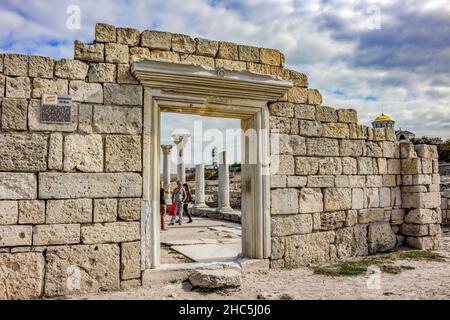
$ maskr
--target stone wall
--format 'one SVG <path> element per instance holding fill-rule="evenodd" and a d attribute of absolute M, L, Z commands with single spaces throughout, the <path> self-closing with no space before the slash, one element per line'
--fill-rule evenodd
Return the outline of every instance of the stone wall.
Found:
<path fill-rule="evenodd" d="M 54 61 L 50 58 L 12 54 L 0 54 L 0 284 L 0 299 L 54 296 L 140 286 L 140 204 L 142 192 L 142 120 L 143 88 L 130 73 L 130 64 L 141 59 L 161 59 L 175 62 L 184 61 L 205 66 L 274 75 L 293 81 L 294 87 L 279 101 L 269 104 L 272 147 L 271 207 L 272 225 L 272 266 L 290 265 L 326 261 L 390 250 L 405 241 L 413 247 L 432 248 L 438 244 L 439 226 L 437 220 L 441 198 L 435 188 L 439 183 L 435 148 L 419 145 L 416 154 L 411 146 L 399 147 L 395 142 L 395 133 L 389 129 L 374 129 L 358 124 L 355 110 L 337 110 L 323 105 L 318 90 L 308 88 L 308 80 L 304 74 L 284 68 L 284 56 L 280 51 L 157 31 L 144 31 L 97 24 L 94 44 L 86 44 L 76 41 L 74 60 Z M 74 102 L 73 115 L 71 124 L 44 124 L 39 121 L 40 96 L 44 94 L 72 95 Z"/>
<path fill-rule="evenodd" d="M 441 201 L 442 219 L 442 224 L 445 225 L 450 226 L 450 189 L 445 189 L 445 190 L 441 192 Z"/>

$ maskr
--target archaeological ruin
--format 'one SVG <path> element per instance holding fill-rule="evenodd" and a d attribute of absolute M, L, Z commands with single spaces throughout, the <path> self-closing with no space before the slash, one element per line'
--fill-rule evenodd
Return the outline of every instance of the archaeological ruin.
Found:
<path fill-rule="evenodd" d="M 318 263 L 388 251 L 402 245 L 425 250 L 438 248 L 440 242 L 442 222 L 450 219 L 450 194 L 441 195 L 437 147 L 396 141 L 395 130 L 389 127 L 374 128 L 358 124 L 356 110 L 326 107 L 318 90 L 309 88 L 306 74 L 285 68 L 284 55 L 276 49 L 261 48 L 158 31 L 118 28 L 105 24 L 97 24 L 94 43 L 75 42 L 74 58 L 55 61 L 47 57 L 7 54 L 0 55 L 0 284 L 0 299 L 23 299 L 60 296 L 146 286 L 169 270 L 160 264 L 160 233 L 159 200 L 160 158 L 168 159 L 171 149 L 160 144 L 160 112 L 168 112 L 240 119 L 243 131 L 252 133 L 242 137 L 242 255 L 272 268 Z M 225 213 L 230 210 L 225 182 L 221 187 L 220 209 Z M 203 167 L 196 169 L 198 190 L 202 190 Z M 219 164 L 220 176 L 227 180 L 229 167 Z M 170 168 L 164 173 L 164 184 L 169 184 Z M 182 136 L 173 151 L 182 151 Z M 184 168 L 180 167 L 178 173 L 183 181 Z M 197 205 L 202 208 L 204 200 L 200 197 Z M 56 113 L 51 106 L 60 106 Z"/>

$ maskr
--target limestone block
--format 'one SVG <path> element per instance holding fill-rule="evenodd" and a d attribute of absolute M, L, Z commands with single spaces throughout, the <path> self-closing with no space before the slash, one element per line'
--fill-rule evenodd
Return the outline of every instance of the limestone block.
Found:
<path fill-rule="evenodd" d="M 7 225 L 9 226 L 0 226 L 0 247 L 28 246 L 31 246 L 32 242 L 32 226 Z"/>
<path fill-rule="evenodd" d="M 21 300 L 38 298 L 42 296 L 42 292 L 44 285 L 45 261 L 43 253 L 29 252 L 27 253 L 18 253 L 14 254 L 4 253 L 0 254 L 0 283 L 2 283 L 2 290 L 0 290 L 0 300 Z"/>
<path fill-rule="evenodd" d="M 311 105 L 303 104 L 296 104 L 295 103 L 294 108 L 295 117 L 300 119 L 309 120 L 315 120 L 315 114 L 316 110 L 315 106 Z"/>
<path fill-rule="evenodd" d="M 304 187 L 307 185 L 308 177 L 300 176 L 288 176 L 287 179 L 287 187 L 291 188 L 295 188 Z"/>
<path fill-rule="evenodd" d="M 97 23 L 95 27 L 95 41 L 98 42 L 116 42 L 116 28 L 112 25 L 101 23 Z"/>
<path fill-rule="evenodd" d="M 390 174 L 400 174 L 401 172 L 401 164 L 399 159 L 388 159 L 387 162 L 387 173 Z"/>
<path fill-rule="evenodd" d="M 93 111 L 93 127 L 96 132 L 101 133 L 137 134 L 141 134 L 142 130 L 142 108 L 139 107 L 135 108 L 126 108 L 118 106 L 94 106 Z"/>
<path fill-rule="evenodd" d="M 290 155 L 272 155 L 271 158 L 271 174 L 292 175 L 294 175 L 295 167 L 294 157 Z"/>
<path fill-rule="evenodd" d="M 260 61 L 259 54 L 259 48 L 252 46 L 240 45 L 238 46 L 239 56 L 239 60 L 258 63 Z"/>
<path fill-rule="evenodd" d="M 181 54 L 180 56 L 180 60 L 189 62 L 195 65 L 212 68 L 216 67 L 215 66 L 215 62 L 214 58 L 196 55 L 188 54 Z"/>
<path fill-rule="evenodd" d="M 141 281 L 141 279 L 133 279 L 129 280 L 123 280 L 120 282 L 120 286 L 121 290 L 131 290 L 140 288 L 142 286 Z"/>
<path fill-rule="evenodd" d="M 353 175 L 355 176 L 349 176 L 349 183 L 350 187 L 355 188 L 361 188 L 365 187 L 365 180 L 366 182 L 365 176 L 357 175 Z"/>
<path fill-rule="evenodd" d="M 284 133 L 289 134 L 291 130 L 291 119 L 283 117 L 278 117 L 270 116 L 269 119 L 269 127 L 271 132 L 282 133 Z"/>
<path fill-rule="evenodd" d="M 130 65 L 126 64 L 117 64 L 117 83 L 122 84 L 137 84 L 140 82 L 131 74 Z"/>
<path fill-rule="evenodd" d="M 405 223 L 401 226 L 401 231 L 402 235 L 409 236 L 413 236 L 417 237 L 424 236 L 428 235 L 428 231 L 429 231 L 428 225 L 411 224 Z"/>
<path fill-rule="evenodd" d="M 383 157 L 390 158 L 398 158 L 399 152 L 396 143 L 388 141 L 383 141 L 381 143 L 383 151 Z"/>
<path fill-rule="evenodd" d="M 0 72 L 3 73 L 4 69 L 4 54 L 0 54 Z"/>
<path fill-rule="evenodd" d="M 117 199 L 94 199 L 94 206 L 93 221 L 94 223 L 103 222 L 115 222 L 117 219 Z"/>
<path fill-rule="evenodd" d="M 79 104 L 79 117 L 78 130 L 82 133 L 92 134 L 93 130 L 92 125 L 92 120 L 93 110 L 92 105 L 83 104 Z"/>
<path fill-rule="evenodd" d="M 198 55 L 210 57 L 215 57 L 217 53 L 218 49 L 218 41 L 210 40 L 202 38 L 197 38 L 195 39 L 196 45 L 196 52 L 194 52 Z"/>
<path fill-rule="evenodd" d="M 308 103 L 308 90 L 307 88 L 299 87 L 293 87 L 287 91 L 287 101 L 290 102 L 295 103 L 304 104 Z"/>
<path fill-rule="evenodd" d="M 342 228 L 336 231 L 336 237 L 335 244 L 338 258 L 342 258 L 358 256 L 363 256 L 368 255 L 368 244 L 367 227 L 363 225 L 359 225 L 357 226 Z"/>
<path fill-rule="evenodd" d="M 362 156 L 365 150 L 365 144 L 363 140 L 347 140 L 343 139 L 345 140 L 340 140 L 340 154 L 341 156 L 350 157 L 358 157 Z M 324 124 L 324 129 L 326 125 L 330 126 L 331 125 L 342 125 L 340 124 L 331 123 L 327 124 Z M 335 134 L 335 137 L 339 138 L 339 134 Z M 344 137 L 342 134 L 340 137 Z"/>
<path fill-rule="evenodd" d="M 74 57 L 79 60 L 93 62 L 104 62 L 104 44 L 100 43 L 92 44 L 85 44 L 81 42 L 76 40 L 75 43 L 75 52 Z"/>
<path fill-rule="evenodd" d="M 18 76 L 24 76 L 24 77 L 28 76 L 28 66 L 29 56 L 25 55 L 17 54 L 4 54 L 4 65 L 3 72 L 5 75 Z"/>
<path fill-rule="evenodd" d="M 440 197 L 440 192 L 429 192 L 427 193 L 404 193 L 402 196 L 402 207 L 406 209 L 408 208 L 423 209 L 431 208 L 435 208 L 439 207 L 441 202 Z"/>
<path fill-rule="evenodd" d="M 403 224 L 404 221 L 405 211 L 404 209 L 394 209 L 391 211 L 390 224 L 393 225 L 399 225 Z"/>
<path fill-rule="evenodd" d="M 78 80 L 74 80 L 69 82 L 69 95 L 71 95 L 74 101 L 89 103 L 103 103 L 103 88 L 101 84 L 97 83 L 87 83 L 83 81 Z"/>
<path fill-rule="evenodd" d="M 340 138 L 344 139 L 345 138 L 349 138 L 349 128 L 348 124 L 342 123 L 324 123 L 323 126 L 323 131 L 322 133 L 323 137 L 334 138 Z"/>
<path fill-rule="evenodd" d="M 374 223 L 369 225 L 368 230 L 368 236 L 369 252 L 373 254 L 373 253 L 390 251 L 396 246 L 397 238 L 390 225 L 387 221 L 382 223 Z"/>
<path fill-rule="evenodd" d="M 117 43 L 132 46 L 138 46 L 140 41 L 140 31 L 136 29 L 130 28 L 118 28 L 116 29 L 117 35 Z"/>
<path fill-rule="evenodd" d="M 88 78 L 89 82 L 98 83 L 111 82 L 115 82 L 116 78 L 116 65 L 108 63 L 91 63 L 89 69 Z"/>
<path fill-rule="evenodd" d="M 354 158 L 347 157 L 343 157 L 342 160 L 342 162 L 343 174 L 348 175 L 353 175 L 358 173 L 357 160 Z"/>
<path fill-rule="evenodd" d="M 39 200 L 24 200 L 19 202 L 18 212 L 19 216 L 19 224 L 41 224 L 45 223 L 45 201 Z"/>
<path fill-rule="evenodd" d="M 357 114 L 356 110 L 352 109 L 339 109 L 337 110 L 338 116 L 338 121 L 344 123 L 352 123 L 357 124 L 358 121 Z"/>
<path fill-rule="evenodd" d="M 299 201 L 299 205 L 298 203 L 300 213 L 309 213 L 322 212 L 324 208 L 324 204 L 323 197 L 321 189 L 317 188 L 303 188 L 300 192 Z"/>
<path fill-rule="evenodd" d="M 92 293 L 109 290 L 116 290 L 120 288 L 120 250 L 118 244 L 100 244 L 98 245 L 87 245 L 65 246 L 50 247 L 47 251 L 47 270 L 45 278 L 45 294 L 48 296 L 57 296 L 73 294 Z M 66 285 L 74 283 L 72 278 L 76 273 L 80 275 L 80 285 Z"/>
<path fill-rule="evenodd" d="M 64 150 L 64 171 L 69 171 L 78 170 L 84 172 L 99 172 L 103 171 L 103 144 L 101 135 L 85 135 L 73 134 L 65 137 Z"/>
<path fill-rule="evenodd" d="M 0 170 L 5 171 L 45 171 L 47 168 L 47 139 L 44 135 L 28 133 L 4 133 L 0 135 Z"/>
<path fill-rule="evenodd" d="M 43 94 L 47 94 L 68 95 L 68 80 L 62 79 L 54 79 L 56 80 L 38 78 L 34 78 L 33 83 L 32 98 L 41 98 Z"/>
<path fill-rule="evenodd" d="M 201 288 L 206 289 L 218 289 L 235 288 L 240 286 L 242 281 L 241 278 L 241 271 L 236 270 L 232 269 L 201 269 L 196 271 L 189 276 L 189 281 L 193 287 Z"/>
<path fill-rule="evenodd" d="M 130 59 L 129 63 L 131 63 L 147 59 L 151 58 L 150 57 L 150 51 L 148 48 L 140 47 L 133 47 L 129 49 L 129 59 Z"/>
<path fill-rule="evenodd" d="M 345 175 L 337 175 L 335 178 L 335 187 L 342 188 L 346 188 L 350 187 L 349 177 Z"/>
<path fill-rule="evenodd" d="M 195 51 L 196 46 L 195 41 L 194 39 L 187 35 L 181 34 L 172 34 L 172 51 L 184 53 L 194 53 Z"/>
<path fill-rule="evenodd" d="M 439 235 L 439 237 L 442 233 L 442 231 L 440 223 L 436 223 L 438 224 L 429 224 L 429 235 L 434 236 Z"/>
<path fill-rule="evenodd" d="M 53 78 L 53 72 L 54 64 L 53 59 L 49 58 L 50 57 L 34 56 L 30 56 L 29 59 L 29 69 L 28 74 L 30 77 L 49 78 Z"/>
<path fill-rule="evenodd" d="M 143 101 L 143 93 L 142 86 L 138 85 L 118 84 L 104 84 L 104 98 L 105 104 L 126 105 L 136 105 L 134 106 L 142 105 Z"/>
<path fill-rule="evenodd" d="M 122 171 L 142 171 L 141 146 L 141 140 L 140 136 L 124 136 L 114 135 L 105 137 L 105 169 L 107 172 Z"/>
<path fill-rule="evenodd" d="M 339 211 L 337 212 L 324 212 L 320 214 L 321 220 L 321 230 L 324 230 L 323 231 L 336 229 L 342 227 L 345 221 L 346 217 L 346 212 L 344 211 Z"/>
<path fill-rule="evenodd" d="M 279 259 L 283 258 L 285 250 L 285 237 L 271 237 L 271 260 Z"/>
<path fill-rule="evenodd" d="M 271 187 L 272 188 L 285 188 L 287 185 L 287 176 L 285 175 L 271 175 L 270 179 Z"/>
<path fill-rule="evenodd" d="M 365 197 L 364 190 L 359 188 L 353 188 L 352 191 L 352 209 L 363 209 L 367 206 Z"/>
<path fill-rule="evenodd" d="M 41 199 L 62 199 L 85 198 L 103 198 L 126 197 L 140 197 L 142 192 L 142 179 L 140 175 L 136 173 L 41 173 L 39 176 L 39 195 Z"/>
<path fill-rule="evenodd" d="M 374 172 L 372 158 L 365 157 L 361 157 L 357 159 L 358 165 L 358 174 L 373 174 Z"/>
<path fill-rule="evenodd" d="M 380 206 L 379 189 L 380 188 L 366 188 L 365 191 L 367 207 L 370 208 L 376 208 Z"/>
<path fill-rule="evenodd" d="M 312 233 L 304 235 L 291 236 L 286 238 L 286 245 L 285 260 L 287 265 L 294 265 L 325 262 L 330 260 L 330 244 L 334 241 L 335 233 L 331 231 L 325 231 L 327 232 Z"/>
<path fill-rule="evenodd" d="M 8 98 L 30 98 L 31 94 L 31 89 L 30 78 L 26 77 L 6 77 L 6 87 L 5 96 Z"/>
<path fill-rule="evenodd" d="M 229 42 L 224 42 L 220 41 L 217 54 L 217 58 L 221 59 L 234 60 L 239 60 L 238 49 L 238 48 L 237 44 Z"/>
<path fill-rule="evenodd" d="M 415 150 L 414 151 L 414 146 L 412 143 L 408 142 L 401 142 L 400 144 L 399 142 L 400 156 L 403 159 L 413 158 L 417 158 L 417 154 Z"/>
<path fill-rule="evenodd" d="M 140 261 L 141 257 L 140 256 L 140 241 L 134 242 L 121 243 L 121 279 L 126 280 L 136 278 L 140 278 L 141 274 Z"/>
<path fill-rule="evenodd" d="M 319 160 L 318 158 L 308 157 L 295 157 L 295 174 L 298 175 L 315 175 L 318 173 L 319 167 Z"/>
<path fill-rule="evenodd" d="M 141 46 L 146 47 L 153 49 L 155 49 L 170 50 L 171 48 L 172 34 L 168 32 L 165 32 L 145 30 L 141 35 Z"/>
<path fill-rule="evenodd" d="M 380 221 L 383 221 L 385 217 L 384 210 L 385 209 L 379 208 L 369 208 L 371 209 L 367 209 L 359 210 L 358 215 L 358 220 L 359 224 L 363 224 Z"/>
<path fill-rule="evenodd" d="M 428 209 L 416 209 L 408 212 L 405 217 L 404 221 L 407 223 L 418 224 L 430 224 L 439 223 L 441 219 L 437 211 Z"/>
<path fill-rule="evenodd" d="M 260 62 L 263 64 L 271 65 L 276 66 L 280 66 L 281 64 L 281 55 L 279 51 L 274 49 L 261 48 L 260 51 Z"/>
<path fill-rule="evenodd" d="M 89 65 L 79 60 L 71 60 L 63 59 L 56 62 L 55 65 L 55 76 L 66 79 L 75 80 L 85 80 L 89 69 Z"/>
<path fill-rule="evenodd" d="M 367 175 L 366 178 L 366 186 L 368 187 L 375 188 L 373 187 L 378 188 L 383 186 L 382 180 L 382 176 L 378 175 Z"/>
<path fill-rule="evenodd" d="M 386 133 L 385 128 L 374 128 L 373 131 L 373 141 L 382 141 L 386 140 Z"/>
<path fill-rule="evenodd" d="M 432 177 L 432 184 L 439 185 L 441 180 L 440 179 L 440 174 L 433 174 Z"/>
<path fill-rule="evenodd" d="M 299 135 L 299 120 L 295 118 L 291 119 L 289 120 L 291 120 L 290 127 L 291 127 L 290 134 L 293 135 Z"/>
<path fill-rule="evenodd" d="M 307 234 L 312 232 L 312 216 L 308 214 L 298 214 L 296 215 L 292 215 L 280 217 L 273 217 L 272 220 L 272 229 L 271 227 L 273 237 L 282 236 L 286 236 L 303 234 Z"/>
<path fill-rule="evenodd" d="M 180 53 L 176 52 L 160 50 L 151 50 L 150 55 L 150 59 L 157 60 L 164 60 L 172 62 L 179 62 L 180 60 Z"/>
<path fill-rule="evenodd" d="M 217 68 L 223 68 L 227 70 L 234 71 L 242 71 L 246 70 L 246 66 L 245 62 L 232 60 L 222 59 L 215 59 L 215 64 Z"/>
<path fill-rule="evenodd" d="M 0 74 L 0 97 L 4 97 L 5 93 L 5 87 L 6 77 L 2 74 Z M 1 107 L 1 102 L 0 105 Z"/>
<path fill-rule="evenodd" d="M 140 208 L 141 200 L 138 198 L 130 198 L 128 199 L 119 199 L 118 208 L 118 217 L 123 220 L 126 221 L 138 221 L 140 218 L 140 213 L 141 209 Z"/>
<path fill-rule="evenodd" d="M 4 98 L 2 103 L 1 122 L 3 129 L 20 130 L 27 130 L 27 115 L 28 103 L 27 99 Z"/>
<path fill-rule="evenodd" d="M 307 138 L 306 142 L 307 144 L 307 154 L 310 156 L 339 156 L 339 144 L 338 140 L 325 138 Z"/>
<path fill-rule="evenodd" d="M 296 87 L 308 87 L 308 80 L 307 76 L 303 73 L 298 72 L 294 70 L 289 70 L 289 80 L 291 80 Z"/>
<path fill-rule="evenodd" d="M 18 220 L 18 202 L 16 201 L 0 201 L 0 225 L 12 225 L 17 224 Z"/>
<path fill-rule="evenodd" d="M 397 185 L 397 176 L 395 175 L 383 175 L 382 178 L 382 185 L 385 187 L 396 187 Z M 400 176 L 398 176 L 399 178 L 400 180 Z"/>
<path fill-rule="evenodd" d="M 33 227 L 33 245 L 50 245 L 71 244 L 75 244 L 80 242 L 80 224 L 54 224 L 52 225 L 37 225 Z"/>
<path fill-rule="evenodd" d="M 81 235 L 82 243 L 87 244 L 112 243 L 127 242 L 140 240 L 140 222 L 114 222 L 112 223 L 106 223 L 87 225 L 82 225 L 81 230 Z"/>
<path fill-rule="evenodd" d="M 380 188 L 379 191 L 380 203 L 380 207 L 387 207 L 391 206 L 391 189 L 389 188 Z"/>
<path fill-rule="evenodd" d="M 307 177 L 306 176 L 308 182 L 307 183 L 308 188 L 319 188 L 334 187 L 335 185 L 334 180 L 336 179 L 332 176 L 315 176 L 311 175 Z"/>
<path fill-rule="evenodd" d="M 433 160 L 431 159 L 427 159 L 423 158 L 425 159 L 421 159 L 422 163 L 422 172 L 425 174 L 432 174 L 433 172 Z"/>
<path fill-rule="evenodd" d="M 318 105 L 322 104 L 322 97 L 320 93 L 317 89 L 308 89 L 308 104 L 313 105 Z"/>
<path fill-rule="evenodd" d="M 56 224 L 79 223 L 88 223 L 92 222 L 92 199 L 71 199 L 69 200 L 51 200 L 47 201 L 46 224 Z"/>
<path fill-rule="evenodd" d="M 426 236 L 424 237 L 407 237 L 406 240 L 406 244 L 411 247 L 414 248 L 421 250 L 431 250 L 438 249 L 440 246 L 440 238 L 438 237 L 430 237 Z"/>
<path fill-rule="evenodd" d="M 114 43 L 108 43 L 106 44 L 105 45 L 105 62 L 112 63 L 128 63 L 129 61 L 129 49 L 127 45 Z"/>
<path fill-rule="evenodd" d="M 274 116 L 285 117 L 294 117 L 294 109 L 295 105 L 291 103 L 285 102 L 278 102 L 274 103 L 269 103 L 269 108 L 270 114 Z"/>
<path fill-rule="evenodd" d="M 438 159 L 438 153 L 437 146 L 433 145 L 429 145 L 421 144 L 420 145 L 416 145 L 415 144 L 414 149 L 419 157 L 421 158 L 432 159 Z"/>
<path fill-rule="evenodd" d="M 335 211 L 352 209 L 352 192 L 350 188 L 327 188 L 323 190 L 324 206 L 324 211 Z"/>
<path fill-rule="evenodd" d="M 350 137 L 352 139 L 367 139 L 368 137 L 368 130 L 367 126 L 363 125 L 353 124 L 355 123 L 349 123 Z"/>
<path fill-rule="evenodd" d="M 325 106 L 316 106 L 316 120 L 323 122 L 337 122 L 338 120 L 338 116 L 336 111 L 334 108 Z"/>
<path fill-rule="evenodd" d="M 317 121 L 299 120 L 299 131 L 302 136 L 304 136 L 317 137 L 322 136 L 322 125 L 321 123 Z"/>
<path fill-rule="evenodd" d="M 342 174 L 342 162 L 341 158 L 328 157 L 324 157 L 324 158 L 319 159 L 319 175 L 338 175 Z"/>
<path fill-rule="evenodd" d="M 62 170 L 63 168 L 63 137 L 61 133 L 52 133 L 50 136 L 49 144 L 48 167 L 51 170 Z"/>
<path fill-rule="evenodd" d="M 299 201 L 298 203 L 299 195 L 299 191 L 296 189 L 290 188 L 292 189 L 279 189 L 271 190 L 271 215 L 280 214 L 294 214 L 298 213 L 299 209 Z"/>
<path fill-rule="evenodd" d="M 381 174 L 386 174 L 388 173 L 388 169 L 387 160 L 386 158 L 379 158 L 377 159 L 378 169 L 378 173 Z M 396 160 L 398 159 L 393 159 Z"/>
<path fill-rule="evenodd" d="M 357 225 L 358 221 L 358 214 L 357 210 L 348 210 L 347 212 L 346 210 L 346 215 L 344 223 L 344 226 L 348 227 L 352 226 Z"/>

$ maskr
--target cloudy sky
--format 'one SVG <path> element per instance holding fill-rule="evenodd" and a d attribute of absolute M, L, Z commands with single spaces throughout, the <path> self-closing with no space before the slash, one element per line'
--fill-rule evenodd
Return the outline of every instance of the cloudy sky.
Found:
<path fill-rule="evenodd" d="M 407 129 L 421 135 L 450 137 L 450 0 L 415 1 L 409 0 L 382 0 L 378 1 L 352 0 L 185 0 L 181 1 L 171 0 L 158 1 L 146 0 L 51 0 L 47 1 L 25 0 L 1 0 L 0 5 L 0 51 L 47 55 L 57 58 L 69 58 L 73 56 L 73 41 L 77 39 L 87 42 L 93 41 L 95 22 L 103 22 L 142 29 L 155 29 L 260 46 L 278 48 L 286 54 L 286 66 L 308 74 L 310 87 L 320 89 L 324 99 L 324 104 L 340 108 L 354 108 L 358 110 L 360 122 L 367 124 L 382 111 L 394 117 L 398 128 Z M 171 132 L 175 128 L 192 126 L 192 118 L 180 118 L 168 117 L 166 132 Z M 67 21 L 74 9 L 80 9 L 81 17 L 80 28 L 67 29 Z M 222 121 L 204 121 L 204 128 L 214 128 L 237 127 L 237 123 Z"/>

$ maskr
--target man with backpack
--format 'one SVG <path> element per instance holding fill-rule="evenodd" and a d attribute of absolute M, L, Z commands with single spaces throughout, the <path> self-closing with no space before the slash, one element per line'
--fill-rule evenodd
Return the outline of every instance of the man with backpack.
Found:
<path fill-rule="evenodd" d="M 182 219 L 184 207 L 184 202 L 186 202 L 187 198 L 187 193 L 185 189 L 183 187 L 181 182 L 177 180 L 177 186 L 174 190 L 172 194 L 172 201 L 175 205 L 176 218 L 177 216 L 179 225 L 182 225 Z M 174 224 L 174 220 L 172 219 L 170 223 L 172 225 Z"/>

